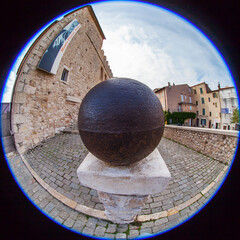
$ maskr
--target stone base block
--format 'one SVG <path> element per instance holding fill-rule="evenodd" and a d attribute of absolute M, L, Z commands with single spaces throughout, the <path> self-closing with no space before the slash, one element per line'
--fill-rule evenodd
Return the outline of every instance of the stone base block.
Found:
<path fill-rule="evenodd" d="M 170 173 L 167 167 L 158 150 L 156 148 L 151 154 L 142 160 L 132 164 L 124 166 L 117 166 L 111 165 L 100 160 L 90 153 L 86 157 L 80 165 L 77 171 L 78 178 L 81 184 L 88 187 L 101 191 L 109 193 L 125 195 L 145 195 L 156 194 L 164 190 L 167 186 L 171 177 Z"/>
<path fill-rule="evenodd" d="M 149 156 L 138 162 L 125 166 L 114 166 L 100 160 L 90 153 L 86 157 L 79 167 L 77 173 L 80 183 L 85 186 L 98 190 L 99 200 L 104 204 L 106 216 L 114 223 L 129 223 L 134 221 L 136 215 L 140 213 L 142 208 L 147 200 L 149 195 L 158 193 L 164 190 L 167 186 L 171 177 L 167 167 L 158 150 L 156 148 Z"/>
<path fill-rule="evenodd" d="M 98 191 L 99 200 L 103 203 L 105 209 L 105 213 L 109 220 L 115 223 L 121 224 L 130 223 L 134 221 L 138 213 L 139 214 L 140 213 L 142 208 L 149 197 L 149 195 L 145 196 L 135 195 L 122 195 L 114 194 Z"/>

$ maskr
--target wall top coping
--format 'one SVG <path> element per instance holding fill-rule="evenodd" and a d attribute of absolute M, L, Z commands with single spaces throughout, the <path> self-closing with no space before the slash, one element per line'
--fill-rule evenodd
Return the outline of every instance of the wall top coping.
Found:
<path fill-rule="evenodd" d="M 222 135 L 238 137 L 239 135 L 239 131 L 229 130 L 212 129 L 197 127 L 180 126 L 172 125 L 165 125 L 165 128 L 171 128 L 183 130 L 190 131 L 202 132 L 212 134 L 218 134 Z"/>

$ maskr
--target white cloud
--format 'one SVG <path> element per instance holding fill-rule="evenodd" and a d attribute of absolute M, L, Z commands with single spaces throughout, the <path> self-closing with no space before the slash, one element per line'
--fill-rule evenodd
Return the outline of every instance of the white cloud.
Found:
<path fill-rule="evenodd" d="M 180 17 L 160 8 L 137 2 L 102 2 L 93 5 L 94 10 L 107 39 L 103 45 L 104 50 L 114 75 L 118 77 L 129 77 L 143 82 L 153 89 L 159 87 L 167 86 L 167 82 L 178 84 L 188 83 L 191 86 L 203 81 L 209 84 L 210 88 L 216 89 L 219 81 L 222 87 L 229 86 L 234 86 L 227 67 L 219 54 L 210 42 L 195 28 Z M 33 38 L 19 56 L 11 72 L 4 91 L 3 101 L 9 102 L 11 99 L 12 90 L 15 80 L 15 73 L 26 51 L 34 40 Z"/>
<path fill-rule="evenodd" d="M 160 8 L 151 6 L 146 4 L 134 3 L 105 2 L 93 5 L 94 10 L 105 34 L 106 38 L 103 47 L 115 77 L 129 77 L 143 82 L 153 89 L 153 88 L 166 86 L 168 82 L 179 84 L 187 83 L 191 86 L 203 81 L 209 84 L 210 88 L 216 89 L 219 81 L 222 86 L 233 86 L 232 80 L 226 65 L 220 55 L 208 39 L 199 31 L 190 24 L 181 18 L 171 13 Z"/>

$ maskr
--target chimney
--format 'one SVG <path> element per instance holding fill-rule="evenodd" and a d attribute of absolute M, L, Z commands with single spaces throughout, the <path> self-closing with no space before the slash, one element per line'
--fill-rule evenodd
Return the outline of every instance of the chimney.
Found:
<path fill-rule="evenodd" d="M 218 88 L 220 91 L 220 83 L 218 81 Z"/>
<path fill-rule="evenodd" d="M 172 86 L 171 85 L 169 81 L 168 83 L 168 87 Z"/>

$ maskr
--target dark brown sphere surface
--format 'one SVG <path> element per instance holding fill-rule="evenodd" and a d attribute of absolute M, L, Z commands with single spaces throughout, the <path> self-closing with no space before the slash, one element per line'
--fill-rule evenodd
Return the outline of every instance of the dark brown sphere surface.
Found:
<path fill-rule="evenodd" d="M 156 148 L 160 141 L 164 130 L 164 116 L 161 104 L 159 100 L 152 90 L 144 84 L 135 80 L 126 78 L 115 78 L 100 83 L 91 89 L 86 95 L 81 104 L 78 119 L 78 124 L 79 132 L 83 142 L 88 150 L 99 159 L 114 165 L 127 165 L 138 161 L 146 157 Z"/>

